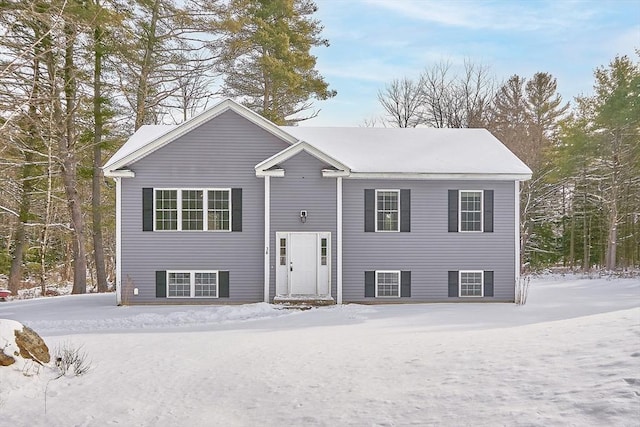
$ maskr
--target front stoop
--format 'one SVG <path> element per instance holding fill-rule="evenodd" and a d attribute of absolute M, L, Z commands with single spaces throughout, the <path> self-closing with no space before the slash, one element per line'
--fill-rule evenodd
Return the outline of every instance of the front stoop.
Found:
<path fill-rule="evenodd" d="M 315 295 L 297 295 L 278 295 L 273 298 L 273 303 L 280 305 L 284 308 L 301 309 L 305 309 L 313 307 L 333 305 L 335 304 L 335 300 L 331 296 Z"/>

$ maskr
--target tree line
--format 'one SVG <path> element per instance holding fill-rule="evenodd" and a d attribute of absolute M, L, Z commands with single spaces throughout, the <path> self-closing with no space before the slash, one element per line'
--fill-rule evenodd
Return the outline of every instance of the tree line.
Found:
<path fill-rule="evenodd" d="M 310 48 L 329 45 L 321 36 L 322 26 L 313 16 L 318 7 L 309 0 L 0 0 L 0 273 L 8 275 L 8 288 L 15 294 L 26 278 L 38 280 L 44 294 L 47 282 L 73 282 L 73 293 L 85 293 L 88 283 L 98 291 L 107 291 L 114 265 L 114 215 L 113 184 L 102 177 L 100 166 L 133 131 L 146 124 L 180 123 L 206 108 L 212 96 L 232 96 L 277 124 L 290 124 L 315 116 L 312 100 L 336 96 L 316 69 L 316 58 L 310 54 Z"/>
<path fill-rule="evenodd" d="M 44 294 L 48 282 L 73 282 L 73 293 L 85 293 L 87 282 L 99 291 L 107 291 L 114 268 L 114 184 L 102 177 L 100 166 L 141 125 L 181 123 L 205 109 L 215 96 L 231 96 L 277 124 L 292 124 L 317 116 L 312 100 L 328 99 L 336 95 L 318 71 L 310 48 L 328 46 L 321 23 L 312 16 L 318 10 L 313 0 L 0 0 L 0 274 L 7 274 L 10 291 L 16 293 L 26 279 L 38 281 Z M 557 92 L 555 77 L 541 72 L 527 79 L 516 75 L 500 84 L 486 68 L 468 62 L 460 73 L 445 62 L 426 69 L 418 79 L 394 79 L 377 95 L 385 111 L 385 126 L 487 127 L 534 170 L 533 178 L 522 186 L 522 251 L 524 264 L 534 268 L 561 263 L 586 269 L 596 266 L 611 268 L 640 265 L 640 197 L 638 63 L 626 57 L 617 57 L 608 66 L 596 69 L 593 97 L 578 97 L 571 108 Z"/>
<path fill-rule="evenodd" d="M 383 125 L 402 127 L 428 126 L 435 127 L 486 127 L 532 169 L 532 179 L 521 184 L 521 249 L 522 263 L 525 269 L 537 269 L 557 265 L 586 270 L 597 268 L 611 269 L 640 267 L 640 62 L 626 56 L 617 56 L 606 66 L 600 66 L 594 72 L 594 95 L 576 97 L 573 105 L 564 101 L 558 92 L 556 79 L 549 73 L 539 72 L 530 77 L 515 75 L 500 84 L 487 68 L 467 61 L 461 71 L 455 71 L 449 63 L 444 62 L 427 69 L 416 79 L 404 78 L 394 79 L 378 92 L 378 99 L 385 112 L 381 118 L 366 121 L 364 125 L 374 125 L 381 121 Z"/>

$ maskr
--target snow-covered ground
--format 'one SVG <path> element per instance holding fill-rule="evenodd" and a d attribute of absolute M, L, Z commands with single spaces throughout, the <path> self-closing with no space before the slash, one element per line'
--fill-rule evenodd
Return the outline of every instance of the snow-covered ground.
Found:
<path fill-rule="evenodd" d="M 81 347 L 91 361 L 92 369 L 84 376 L 55 378 L 55 371 L 48 368 L 28 377 L 12 368 L 0 368 L 0 426 L 300 426 L 511 425 L 640 426 L 640 280 L 549 276 L 532 280 L 528 305 L 494 304 L 343 305 L 303 311 L 281 310 L 265 303 L 241 306 L 116 307 L 113 293 L 0 302 L 0 317 L 24 322 L 42 336 L 52 350 L 61 345 Z"/>

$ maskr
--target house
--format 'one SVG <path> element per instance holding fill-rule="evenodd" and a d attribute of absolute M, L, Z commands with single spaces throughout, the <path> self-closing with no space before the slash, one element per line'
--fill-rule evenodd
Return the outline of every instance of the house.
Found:
<path fill-rule="evenodd" d="M 105 176 L 116 179 L 116 283 L 118 303 L 126 304 L 274 302 L 307 299 L 328 303 L 513 301 L 519 270 L 519 182 L 530 178 L 531 170 L 485 129 L 279 127 L 229 98 L 179 126 L 142 126 L 104 166 Z"/>

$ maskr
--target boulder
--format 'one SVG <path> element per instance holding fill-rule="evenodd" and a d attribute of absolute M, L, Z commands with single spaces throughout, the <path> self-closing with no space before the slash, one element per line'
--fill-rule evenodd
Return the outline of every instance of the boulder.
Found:
<path fill-rule="evenodd" d="M 42 338 L 34 331 L 30 328 L 16 321 L 5 319 L 0 319 L 0 366 L 9 366 L 18 363 L 17 367 L 22 368 L 27 360 L 31 360 L 41 365 L 50 362 L 50 355 L 48 347 Z"/>

